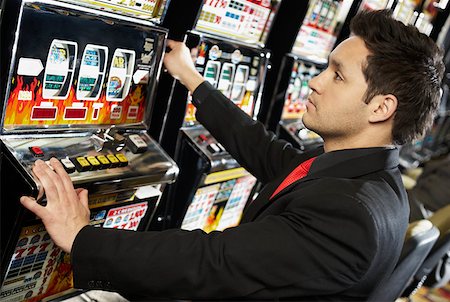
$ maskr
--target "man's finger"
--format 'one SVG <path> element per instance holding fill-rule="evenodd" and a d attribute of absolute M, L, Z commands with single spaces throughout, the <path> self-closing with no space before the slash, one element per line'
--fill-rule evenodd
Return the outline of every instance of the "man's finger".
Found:
<path fill-rule="evenodd" d="M 68 194 L 61 178 L 52 168 L 42 161 L 36 161 L 36 169 L 40 170 L 41 176 L 40 174 L 40 179 L 45 190 L 47 198 L 47 201 L 54 202 L 52 201 L 56 198 L 58 202 L 63 202 L 67 201 Z"/>
<path fill-rule="evenodd" d="M 59 160 L 55 158 L 50 158 L 50 163 L 57 175 L 59 175 L 61 181 L 64 188 L 65 194 L 69 194 L 73 195 L 70 197 L 76 197 L 76 194 L 74 193 L 74 189 L 72 181 L 70 177 Z"/>
<path fill-rule="evenodd" d="M 37 203 L 35 199 L 27 196 L 22 196 L 20 199 L 21 204 L 26 208 L 42 219 L 44 219 L 44 218 L 46 211 L 45 207 L 42 206 Z"/>
<path fill-rule="evenodd" d="M 47 169 L 51 171 L 51 173 L 55 173 L 41 160 L 37 160 L 34 165 L 33 170 L 33 172 L 40 182 L 43 188 L 44 188 L 45 194 L 48 200 L 48 198 L 55 198 L 59 201 L 58 195 L 58 191 L 56 186 L 51 179 L 48 173 L 47 174 Z"/>
<path fill-rule="evenodd" d="M 85 208 L 89 209 L 88 200 L 88 190 L 84 189 L 80 189 L 82 190 L 77 191 L 78 196 L 81 203 L 82 203 Z"/>

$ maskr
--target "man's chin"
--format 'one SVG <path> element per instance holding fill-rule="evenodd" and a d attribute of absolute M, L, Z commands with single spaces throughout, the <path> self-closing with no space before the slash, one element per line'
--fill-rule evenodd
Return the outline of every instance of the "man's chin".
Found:
<path fill-rule="evenodd" d="M 303 124 L 307 129 L 312 130 L 310 127 L 311 127 L 309 119 L 307 116 L 304 116 L 308 113 L 305 113 L 302 118 L 302 122 Z"/>
<path fill-rule="evenodd" d="M 303 116 L 302 121 L 303 124 L 305 128 L 313 132 L 317 133 L 318 129 L 317 127 L 314 127 L 314 122 L 313 124 L 309 118 L 305 118 L 305 116 Z"/>

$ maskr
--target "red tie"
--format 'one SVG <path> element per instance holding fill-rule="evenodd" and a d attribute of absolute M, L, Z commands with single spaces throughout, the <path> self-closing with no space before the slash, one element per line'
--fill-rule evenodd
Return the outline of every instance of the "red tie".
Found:
<path fill-rule="evenodd" d="M 303 162 L 294 169 L 282 182 L 271 196 L 270 199 L 271 199 L 281 191 L 288 186 L 294 182 L 300 179 L 301 179 L 307 175 L 312 164 L 316 157 L 313 157 Z"/>

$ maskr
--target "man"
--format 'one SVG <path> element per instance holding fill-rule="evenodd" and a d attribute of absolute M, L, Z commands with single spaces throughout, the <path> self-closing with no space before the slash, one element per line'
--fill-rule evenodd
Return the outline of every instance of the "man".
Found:
<path fill-rule="evenodd" d="M 50 160 L 55 172 L 39 160 L 32 171 L 41 181 L 47 195 L 47 207 L 42 207 L 26 196 L 21 199 L 23 205 L 41 217 L 54 241 L 67 252 L 72 252 L 75 287 L 106 289 L 141 297 L 165 297 L 183 299 L 233 299 L 364 300 L 374 287 L 392 271 L 399 255 L 408 221 L 408 204 L 398 168 L 398 151 L 392 144 L 406 142 L 421 134 L 428 125 L 439 102 L 439 87 L 443 71 L 441 54 L 434 43 L 411 26 L 407 27 L 391 18 L 386 11 L 359 14 L 354 19 L 352 25 L 353 36 L 341 43 L 330 55 L 328 68 L 309 83 L 312 90 L 303 120 L 306 126 L 324 137 L 324 147 L 308 153 L 302 153 L 265 130 L 263 126 L 250 118 L 219 92 L 210 86 L 195 69 L 188 50 L 182 43 L 169 41 L 170 52 L 165 56 L 165 64 L 170 73 L 184 84 L 193 94 L 194 103 L 197 107 L 197 118 L 232 155 L 265 185 L 256 199 L 245 212 L 240 226 L 208 234 L 198 230 L 193 231 L 173 230 L 139 233 L 88 227 L 87 191 L 74 192 L 70 179 L 56 159 Z"/>

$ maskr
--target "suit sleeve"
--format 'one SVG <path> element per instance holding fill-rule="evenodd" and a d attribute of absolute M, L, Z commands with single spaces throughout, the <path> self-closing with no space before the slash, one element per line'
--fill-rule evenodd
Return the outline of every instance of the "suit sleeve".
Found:
<path fill-rule="evenodd" d="M 221 93 L 205 81 L 195 91 L 193 97 L 197 110 L 196 117 L 210 132 L 243 167 L 264 183 L 268 182 L 286 171 L 286 168 L 295 157 L 297 163 L 309 158 L 308 154 L 302 154 L 285 141 L 277 140 L 274 134 L 267 131 L 262 123 L 254 120 Z"/>
<path fill-rule="evenodd" d="M 75 241 L 72 256 L 75 288 L 106 289 L 137 297 L 161 297 L 181 299 L 202 299 L 244 297 L 256 299 L 270 299 L 286 296 L 297 297 L 309 295 L 321 295 L 337 293 L 351 286 L 361 278 L 367 270 L 376 249 L 374 230 L 371 217 L 361 204 L 350 197 L 333 194 L 310 197 L 309 205 L 296 205 L 297 201 L 291 203 L 282 215 L 268 216 L 261 220 L 223 231 L 207 234 L 200 230 L 188 231 L 177 229 L 155 232 L 136 233 L 128 231 L 87 227 L 81 230 Z M 322 198 L 325 202 L 317 206 L 317 198 Z"/>

